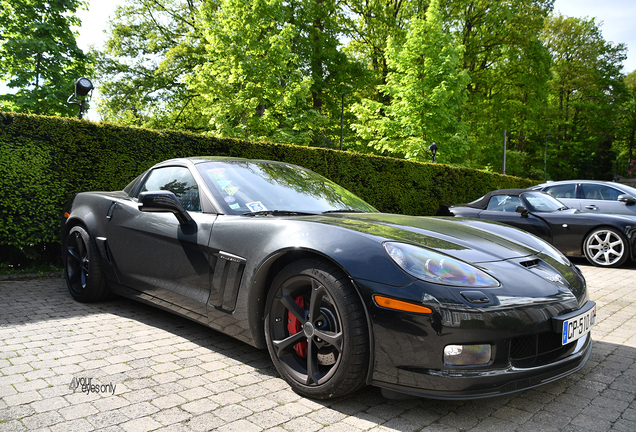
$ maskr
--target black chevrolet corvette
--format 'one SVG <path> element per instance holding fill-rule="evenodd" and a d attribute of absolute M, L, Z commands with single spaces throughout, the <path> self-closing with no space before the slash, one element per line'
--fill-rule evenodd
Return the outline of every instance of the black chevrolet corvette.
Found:
<path fill-rule="evenodd" d="M 461 399 L 500 395 L 547 383 L 579 370 L 590 356 L 596 307 L 589 299 L 582 273 L 549 243 L 515 228 L 471 219 L 416 217 L 380 213 L 350 192 L 309 170 L 284 163 L 227 158 L 202 157 L 166 161 L 156 165 L 131 182 L 123 191 L 77 193 L 67 206 L 62 227 L 62 244 L 68 287 L 73 298 L 83 302 L 103 300 L 114 292 L 179 314 L 259 348 L 267 348 L 279 373 L 297 393 L 316 399 L 346 395 L 367 384 L 391 391 L 435 398 Z"/>
<path fill-rule="evenodd" d="M 477 218 L 508 224 L 527 231 L 549 242 L 567 256 L 580 257 L 585 256 L 591 264 L 602 267 L 617 267 L 625 263 L 629 258 L 636 259 L 636 217 L 620 215 L 585 213 L 578 210 L 569 208 L 557 199 L 544 192 L 522 189 L 506 189 L 493 191 L 474 201 L 463 206 L 450 206 L 447 213 L 439 213 L 463 217 Z"/>

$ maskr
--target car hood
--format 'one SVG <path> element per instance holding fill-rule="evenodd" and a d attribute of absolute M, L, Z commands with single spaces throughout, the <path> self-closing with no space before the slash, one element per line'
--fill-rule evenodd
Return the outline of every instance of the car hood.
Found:
<path fill-rule="evenodd" d="M 547 245 L 541 240 L 523 231 L 505 225 L 476 219 L 445 217 L 421 217 L 387 214 L 347 214 L 335 213 L 309 218 L 316 222 L 337 226 L 380 238 L 385 241 L 398 241 L 420 245 L 455 257 L 468 262 L 481 263 L 527 257 L 543 252 Z"/>

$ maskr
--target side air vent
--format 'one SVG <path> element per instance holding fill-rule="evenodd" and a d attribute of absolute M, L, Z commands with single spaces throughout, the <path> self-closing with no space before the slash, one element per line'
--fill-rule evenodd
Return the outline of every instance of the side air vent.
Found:
<path fill-rule="evenodd" d="M 536 259 L 532 260 L 520 262 L 521 265 L 527 268 L 538 266 L 540 261 L 539 259 Z"/>
<path fill-rule="evenodd" d="M 245 266 L 245 259 L 241 257 L 221 251 L 212 255 L 217 258 L 213 265 L 212 284 L 209 303 L 217 308 L 231 311 L 235 309 L 238 290 L 242 279 Z"/>

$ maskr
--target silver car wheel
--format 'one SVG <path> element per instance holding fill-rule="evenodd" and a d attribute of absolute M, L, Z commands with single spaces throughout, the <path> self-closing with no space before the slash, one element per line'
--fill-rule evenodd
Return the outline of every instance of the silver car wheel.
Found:
<path fill-rule="evenodd" d="M 627 243 L 623 235 L 619 232 L 611 228 L 600 228 L 589 234 L 584 243 L 584 253 L 589 262 L 597 266 L 608 267 L 616 267 L 622 265 L 628 257 Z"/>

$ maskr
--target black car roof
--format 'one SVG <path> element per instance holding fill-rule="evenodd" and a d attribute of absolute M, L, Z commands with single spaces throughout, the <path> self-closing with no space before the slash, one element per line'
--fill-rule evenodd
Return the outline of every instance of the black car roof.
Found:
<path fill-rule="evenodd" d="M 519 196 L 523 194 L 531 192 L 535 192 L 544 193 L 544 192 L 525 189 L 501 189 L 489 192 L 482 197 L 472 202 L 465 205 L 467 207 L 482 209 L 486 208 L 492 196 L 506 195 L 515 196 Z"/>

